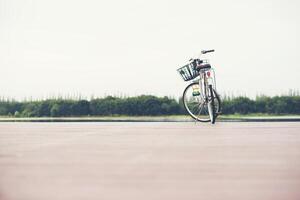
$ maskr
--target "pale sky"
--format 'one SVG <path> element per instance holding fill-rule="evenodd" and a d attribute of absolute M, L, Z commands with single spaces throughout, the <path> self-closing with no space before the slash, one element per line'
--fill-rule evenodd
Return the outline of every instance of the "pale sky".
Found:
<path fill-rule="evenodd" d="M 216 71 L 218 92 L 222 94 L 226 93 L 245 94 L 252 97 L 259 94 L 275 95 L 285 93 L 290 89 L 300 89 L 300 79 L 299 51 L 300 45 L 300 0 L 229 0 L 225 1 L 205 0 L 147 0 L 112 0 L 108 1 L 96 0 L 92 1 L 88 0 L 0 0 L 0 96 L 10 97 L 21 99 L 25 97 L 42 98 L 60 95 L 64 96 L 80 94 L 87 99 L 92 95 L 101 97 L 107 95 L 129 95 L 152 94 L 160 96 L 168 96 L 179 97 L 187 83 L 182 80 L 176 69 L 185 64 L 188 60 L 203 49 L 216 49 L 215 53 L 208 56 L 212 65 Z"/>

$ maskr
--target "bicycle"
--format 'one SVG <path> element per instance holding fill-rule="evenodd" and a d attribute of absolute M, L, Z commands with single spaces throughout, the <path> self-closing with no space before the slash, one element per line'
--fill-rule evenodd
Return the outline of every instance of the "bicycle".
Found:
<path fill-rule="evenodd" d="M 177 70 L 184 80 L 185 81 L 192 81 L 184 90 L 182 99 L 184 107 L 191 117 L 196 120 L 202 122 L 210 122 L 214 124 L 216 119 L 221 112 L 221 101 L 216 89 L 215 71 L 214 70 L 209 63 L 208 60 L 201 60 L 200 57 L 203 54 L 214 52 L 214 50 L 202 50 L 198 58 L 194 58 L 190 59 L 188 64 L 178 69 Z"/>

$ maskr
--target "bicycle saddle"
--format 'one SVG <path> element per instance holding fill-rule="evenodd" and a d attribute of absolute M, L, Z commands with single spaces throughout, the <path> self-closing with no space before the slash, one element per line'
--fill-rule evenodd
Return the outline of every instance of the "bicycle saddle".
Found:
<path fill-rule="evenodd" d="M 211 68 L 211 65 L 206 63 L 207 64 L 201 64 L 196 67 L 196 71 L 197 69 L 198 71 L 202 69 L 207 69 Z"/>

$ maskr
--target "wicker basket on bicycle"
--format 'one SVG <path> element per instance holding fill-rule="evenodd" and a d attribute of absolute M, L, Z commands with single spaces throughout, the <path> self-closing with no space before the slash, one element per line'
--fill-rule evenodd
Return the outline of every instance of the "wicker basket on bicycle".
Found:
<path fill-rule="evenodd" d="M 199 76 L 199 71 L 197 71 L 194 63 L 192 63 L 194 62 L 190 63 L 178 69 L 177 70 L 182 77 L 184 81 L 189 81 L 194 79 Z"/>

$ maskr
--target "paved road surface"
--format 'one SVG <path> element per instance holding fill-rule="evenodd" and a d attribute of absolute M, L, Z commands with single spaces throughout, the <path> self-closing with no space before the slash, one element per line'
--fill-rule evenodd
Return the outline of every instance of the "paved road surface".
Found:
<path fill-rule="evenodd" d="M 186 200 L 225 200 L 300 200 L 300 123 L 274 123 L 218 123 L 214 126 L 207 124 L 183 123 L 0 123 L 0 200 Z"/>

